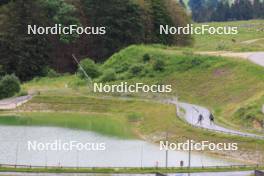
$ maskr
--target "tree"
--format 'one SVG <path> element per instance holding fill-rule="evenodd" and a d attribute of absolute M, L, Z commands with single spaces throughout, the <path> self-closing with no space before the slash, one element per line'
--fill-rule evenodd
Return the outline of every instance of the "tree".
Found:
<path fill-rule="evenodd" d="M 32 24 L 39 24 L 39 21 L 41 21 L 42 17 L 41 13 L 42 11 L 39 5 L 36 1 L 21 0 L 19 1 L 12 1 L 9 5 L 9 11 L 5 25 L 6 25 L 6 29 L 0 39 L 0 61 L 3 66 L 4 70 L 9 74 L 14 73 L 22 80 L 27 80 L 31 79 L 35 76 L 39 76 L 42 75 L 42 67 L 48 64 L 49 58 L 48 42 L 46 38 L 38 35 L 27 35 L 27 25 Z"/>
<path fill-rule="evenodd" d="M 231 16 L 230 12 L 230 8 L 229 3 L 228 1 L 220 1 L 217 5 L 217 7 L 213 13 L 211 19 L 213 21 L 225 21 L 229 20 Z"/>
<path fill-rule="evenodd" d="M 264 16 L 264 1 L 262 2 L 259 1 L 261 0 L 254 0 L 253 6 L 254 12 L 254 18 L 263 18 Z"/>
<path fill-rule="evenodd" d="M 254 11 L 252 3 L 248 0 L 236 0 L 232 5 L 231 10 L 232 14 L 232 18 L 236 20 L 248 20 L 253 18 Z"/>
<path fill-rule="evenodd" d="M 192 13 L 192 17 L 194 21 L 198 22 L 202 22 L 206 21 L 207 15 L 206 16 L 207 10 L 205 0 L 190 0 L 189 3 L 189 5 L 191 9 Z"/>
<path fill-rule="evenodd" d="M 50 43 L 70 43 L 77 36 L 66 35 L 61 35 L 57 38 L 46 35 L 27 35 L 27 25 L 48 26 L 52 26 L 56 23 L 66 25 L 79 23 L 77 19 L 73 14 L 74 10 L 73 6 L 65 3 L 64 0 L 36 0 L 32 1 L 28 0 L 20 0 L 18 1 L 12 1 L 6 5 L 6 9 L 4 21 L 5 26 L 1 26 L 0 47 L 0 61 L 3 66 L 4 71 L 9 74 L 14 73 L 23 81 L 29 80 L 36 76 L 43 76 L 44 70 L 46 66 L 52 63 L 51 57 L 53 50 Z"/>
<path fill-rule="evenodd" d="M 85 12 L 90 19 L 90 26 L 101 26 L 106 27 L 106 34 L 99 36 L 92 36 L 92 49 L 94 53 L 93 55 L 102 60 L 110 55 L 114 52 L 119 50 L 124 47 L 136 43 L 142 43 L 144 40 L 144 29 L 140 6 L 134 3 L 129 0 L 106 0 L 102 1 L 94 0 L 82 0 L 85 8 Z"/>
<path fill-rule="evenodd" d="M 92 78 L 97 78 L 101 74 L 98 67 L 94 62 L 94 61 L 88 58 L 85 59 L 80 62 L 81 67 L 80 65 L 78 69 L 78 74 L 80 78 L 85 79 L 86 79 L 85 74 L 87 74 L 90 78 L 94 79 Z"/>
<path fill-rule="evenodd" d="M 169 35 L 160 35 L 160 25 L 166 25 L 173 26 L 173 23 L 171 18 L 166 8 L 165 4 L 165 0 L 151 0 L 151 5 L 152 5 L 151 9 L 152 13 L 154 30 L 153 37 L 153 41 L 154 43 L 171 44 L 169 45 L 173 44 L 173 38 Z"/>
<path fill-rule="evenodd" d="M 184 2 L 182 1 L 184 0 L 179 0 L 179 4 L 184 8 L 186 8 L 186 6 Z"/>
<path fill-rule="evenodd" d="M 18 78 L 14 75 L 5 75 L 0 81 L 0 99 L 11 97 L 13 96 L 20 91 L 20 82 Z"/>
<path fill-rule="evenodd" d="M 166 10 L 171 20 L 172 26 L 182 27 L 186 26 L 191 23 L 191 18 L 186 14 L 186 10 L 177 3 L 176 1 L 172 0 L 166 0 L 165 3 Z M 191 35 L 185 35 L 181 34 L 183 35 L 172 35 L 168 36 L 172 39 L 172 45 L 182 45 L 180 46 L 188 45 L 192 44 L 193 40 Z"/>

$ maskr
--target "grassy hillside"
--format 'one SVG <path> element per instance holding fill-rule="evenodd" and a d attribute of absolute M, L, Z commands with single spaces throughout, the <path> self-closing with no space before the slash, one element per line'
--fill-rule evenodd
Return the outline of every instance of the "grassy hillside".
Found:
<path fill-rule="evenodd" d="M 115 54 L 106 62 L 101 67 L 103 76 L 94 81 L 101 82 L 103 77 L 111 78 L 110 84 L 126 81 L 131 83 L 140 81 L 149 84 L 171 84 L 173 88 L 173 92 L 168 96 L 178 96 L 181 100 L 206 106 L 216 114 L 218 122 L 236 128 L 241 128 L 247 130 L 250 128 L 259 126 L 264 118 L 260 112 L 263 101 L 261 97 L 264 95 L 264 69 L 248 61 L 237 59 L 209 56 L 194 55 L 192 52 L 188 51 L 175 50 L 175 49 L 157 45 L 151 46 L 131 46 Z M 87 86 L 86 81 L 77 79 L 75 76 L 68 76 L 51 79 L 45 77 L 39 81 L 37 79 L 24 85 L 24 89 L 32 89 L 45 91 L 46 95 L 52 96 L 69 94 L 76 96 L 87 94 L 90 91 L 84 86 Z M 133 96 L 157 96 L 157 94 L 140 94 Z M 77 91 L 69 91 L 68 87 Z M 167 96 L 162 93 L 160 96 Z M 90 92 L 89 95 L 95 95 Z"/>
<path fill-rule="evenodd" d="M 24 90 L 39 92 L 32 100 L 15 111 L 9 112 L 1 112 L 0 124 L 15 125 L 21 125 L 56 126 L 76 129 L 91 130 L 102 134 L 126 138 L 138 138 L 156 141 L 164 139 L 165 134 L 169 131 L 169 139 L 175 141 L 185 141 L 187 137 L 198 141 L 207 140 L 215 142 L 239 142 L 240 151 L 225 154 L 238 158 L 250 160 L 259 154 L 255 145 L 263 153 L 263 141 L 219 134 L 193 128 L 175 116 L 175 106 L 158 103 L 150 99 L 144 100 L 136 98 L 142 96 L 147 97 L 158 96 L 165 97 L 178 96 L 180 100 L 205 106 L 212 110 L 216 114 L 217 122 L 242 129 L 254 126 L 253 121 L 264 119 L 263 115 L 259 113 L 259 105 L 263 102 L 264 72 L 263 68 L 245 60 L 208 56 L 196 55 L 189 51 L 176 50 L 168 47 L 156 45 L 148 46 L 140 45 L 138 46 L 131 46 L 115 54 L 106 62 L 100 66 L 103 75 L 95 81 L 101 81 L 104 76 L 110 76 L 109 84 L 118 83 L 122 81 L 132 82 L 142 82 L 148 84 L 171 84 L 173 88 L 172 94 L 149 94 L 141 93 L 130 95 L 132 99 L 105 96 L 104 94 L 95 94 L 88 88 L 85 80 L 81 80 L 74 75 L 65 76 L 54 78 L 44 78 L 36 79 L 23 85 Z M 242 113 L 247 117 L 247 113 L 254 114 L 251 118 L 240 118 Z"/>
<path fill-rule="evenodd" d="M 174 141 L 182 142 L 191 139 L 198 141 L 225 142 L 237 142 L 239 146 L 240 150 L 236 152 L 229 153 L 216 152 L 215 154 L 221 155 L 225 154 L 229 157 L 237 158 L 242 155 L 241 160 L 252 161 L 252 156 L 255 157 L 256 152 L 255 150 L 257 145 L 260 151 L 264 151 L 264 141 L 220 134 L 194 128 L 175 116 L 175 106 L 171 105 L 162 104 L 149 100 L 143 100 L 135 98 L 129 99 L 100 96 L 96 96 L 87 90 L 87 87 L 69 88 L 62 87 L 62 85 L 68 84 L 72 81 L 73 76 L 64 76 L 63 79 L 54 78 L 50 78 L 50 84 L 45 85 L 51 87 L 51 89 L 44 89 L 40 90 L 40 95 L 35 96 L 32 100 L 15 111 L 9 112 L 1 112 L 0 120 L 0 124 L 9 125 L 47 126 L 52 126 L 93 131 L 104 135 L 108 135 L 121 138 L 139 138 L 154 142 L 165 139 L 166 132 L 168 132 L 170 141 Z M 40 85 L 46 79 L 41 79 L 29 84 L 35 89 L 38 87 L 33 84 Z M 28 83 L 24 86 L 28 87 Z M 59 81 L 61 86 L 58 86 Z M 55 89 L 55 85 L 58 87 Z"/>
<path fill-rule="evenodd" d="M 222 57 L 204 56 L 194 55 L 191 53 L 180 52 L 167 48 L 144 46 L 132 46 L 114 55 L 103 65 L 103 69 L 105 70 L 114 68 L 117 73 L 117 78 L 119 81 L 129 79 L 129 82 L 141 81 L 146 83 L 171 84 L 173 87 L 173 91 L 170 95 L 179 96 L 181 100 L 182 100 L 203 105 L 209 108 L 217 114 L 219 119 L 218 120 L 227 124 L 230 124 L 231 119 L 235 118 L 234 113 L 244 103 L 248 101 L 253 97 L 264 94 L 263 90 L 264 84 L 264 69 L 261 67 L 244 60 L 223 58 Z M 153 70 L 153 65 L 160 59 L 164 60 L 165 66 L 163 71 L 157 71 Z M 135 67 L 140 67 L 141 69 L 139 73 L 133 75 L 131 70 Z M 144 62 L 144 55 L 150 55 L 150 59 L 148 62 Z M 258 118 L 264 119 L 262 114 Z"/>
<path fill-rule="evenodd" d="M 216 50 L 239 51 L 263 51 L 264 49 L 264 36 L 263 32 L 264 20 L 252 20 L 248 21 L 242 21 L 222 22 L 202 23 L 196 25 L 199 26 L 205 24 L 212 26 L 218 27 L 219 26 L 237 26 L 239 29 L 239 33 L 236 35 L 195 35 L 195 43 L 193 48 L 196 50 L 201 50 L 205 51 L 212 50 Z"/>

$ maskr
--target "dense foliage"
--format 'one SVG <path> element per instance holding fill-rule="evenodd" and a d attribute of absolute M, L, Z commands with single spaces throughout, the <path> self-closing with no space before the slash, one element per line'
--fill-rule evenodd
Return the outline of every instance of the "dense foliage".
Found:
<path fill-rule="evenodd" d="M 60 72 L 73 72 L 77 67 L 72 58 L 73 53 L 80 59 L 88 57 L 98 62 L 103 61 L 117 51 L 131 44 L 148 43 L 161 43 L 167 45 L 183 45 L 190 44 L 192 40 L 190 36 L 179 36 L 175 37 L 162 35 L 159 35 L 159 24 L 166 24 L 172 26 L 183 26 L 189 22 L 189 18 L 182 7 L 173 0 L 106 0 L 102 1 L 94 0 L 83 0 L 77 1 L 67 0 L 36 0 L 32 1 L 26 0 L 11 0 L 2 2 L 0 8 L 0 65 L 2 65 L 1 72 L 9 74 L 14 73 L 23 81 L 29 80 L 36 76 L 41 76 L 45 75 L 47 66 L 52 68 Z M 98 27 L 105 26 L 107 33 L 104 35 L 79 35 L 75 34 L 71 35 L 27 35 L 27 25 L 48 26 L 52 26 L 59 24 L 66 26 L 73 24 L 86 27 L 89 26 Z"/>
<path fill-rule="evenodd" d="M 18 78 L 14 75 L 5 75 L 2 79 L 1 77 L 0 84 L 0 99 L 11 97 L 13 96 L 20 91 L 20 82 Z"/>
<path fill-rule="evenodd" d="M 83 79 L 87 79 L 86 77 L 88 76 L 90 78 L 95 78 L 99 76 L 100 76 L 101 73 L 100 72 L 98 67 L 93 60 L 92 60 L 88 58 L 85 59 L 80 62 L 80 65 L 78 69 L 78 73 L 79 77 Z"/>
<path fill-rule="evenodd" d="M 192 12 L 192 16 L 193 20 L 198 22 L 213 21 L 220 21 L 241 20 L 247 20 L 257 18 L 264 18 L 264 1 L 258 0 L 236 0 L 232 3 L 228 0 L 190 0 L 189 3 L 188 3 L 190 7 Z"/>
<path fill-rule="evenodd" d="M 43 76 L 46 65 L 50 64 L 52 60 L 50 52 L 51 52 L 50 37 L 46 35 L 27 35 L 27 26 L 30 25 L 49 26 L 56 22 L 64 24 L 69 24 L 74 21 L 72 15 L 70 12 L 69 8 L 64 1 L 58 0 L 58 2 L 49 0 L 30 1 L 26 0 L 20 0 L 18 1 L 12 1 L 8 4 L 6 9 L 2 10 L 2 12 L 5 16 L 4 21 L 4 26 L 1 30 L 0 43 L 0 63 L 3 67 L 3 69 L 7 74 L 15 73 L 22 81 L 31 79 L 36 76 Z M 67 37 L 61 35 L 59 39 L 63 42 L 71 40 Z"/>

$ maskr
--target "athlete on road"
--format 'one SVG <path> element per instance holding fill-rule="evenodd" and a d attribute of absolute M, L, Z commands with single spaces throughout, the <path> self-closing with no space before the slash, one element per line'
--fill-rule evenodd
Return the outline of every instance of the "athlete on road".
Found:
<path fill-rule="evenodd" d="M 210 125 L 214 124 L 214 117 L 212 113 L 211 112 L 209 117 L 210 121 Z"/>
<path fill-rule="evenodd" d="M 203 125 L 202 124 L 202 122 L 204 118 L 202 114 L 200 114 L 198 118 L 198 120 L 197 124 Z"/>

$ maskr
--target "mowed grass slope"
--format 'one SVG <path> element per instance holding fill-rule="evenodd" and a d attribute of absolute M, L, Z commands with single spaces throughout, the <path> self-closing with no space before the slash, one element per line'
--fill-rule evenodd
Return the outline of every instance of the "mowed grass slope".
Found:
<path fill-rule="evenodd" d="M 104 135 L 126 139 L 130 139 L 137 138 L 155 142 L 159 142 L 159 140 L 165 140 L 167 132 L 169 135 L 169 140 L 172 141 L 184 142 L 188 139 L 199 141 L 224 142 L 228 143 L 237 142 L 241 150 L 254 153 L 256 144 L 262 152 L 264 141 L 215 133 L 199 129 L 193 128 L 175 115 L 176 108 L 173 105 L 161 104 L 154 101 L 147 100 L 110 98 L 101 97 L 75 96 L 64 95 L 56 96 L 51 96 L 42 92 L 43 95 L 38 95 L 28 103 L 19 108 L 17 112 L 2 112 L 0 119 L 0 124 L 5 125 L 50 126 L 82 130 L 93 131 Z M 241 154 L 233 152 L 232 156 Z"/>
<path fill-rule="evenodd" d="M 238 27 L 238 34 L 234 35 L 208 35 L 210 34 L 202 35 L 194 35 L 195 41 L 194 45 L 192 49 L 197 51 L 215 51 L 219 50 L 230 51 L 264 51 L 264 20 L 250 20 L 248 21 L 240 21 L 222 22 L 218 22 L 202 23 L 196 24 L 196 26 L 207 25 L 209 25 L 215 27 L 224 26 L 228 27 L 229 26 Z"/>
<path fill-rule="evenodd" d="M 176 116 L 175 110 L 175 106 L 163 104 L 148 99 L 143 101 L 136 97 L 150 94 L 138 93 L 132 99 L 116 97 L 108 97 L 103 94 L 95 94 L 88 88 L 86 83 L 75 76 L 65 76 L 56 78 L 40 78 L 23 85 L 24 89 L 41 91 L 32 100 L 15 111 L 11 112 L 1 112 L 0 120 L 0 124 L 15 125 L 57 126 L 61 127 L 94 131 L 105 135 L 109 135 L 124 138 L 140 138 L 154 141 L 158 141 L 165 138 L 168 131 L 170 141 L 186 141 L 186 139 L 192 139 L 198 141 L 224 142 L 229 143 L 238 142 L 240 151 L 229 153 L 230 156 L 244 158 L 254 157 L 260 153 L 264 153 L 264 140 L 259 140 L 221 134 L 193 128 Z M 161 94 L 160 97 L 167 97 L 178 96 L 180 100 L 205 106 L 212 110 L 216 115 L 217 121 L 232 126 L 231 121 L 235 127 L 240 127 L 242 123 L 248 122 L 248 119 L 243 119 L 239 122 L 236 115 L 237 111 L 247 103 L 253 102 L 263 95 L 264 81 L 264 69 L 261 67 L 244 60 L 210 56 L 195 55 L 190 52 L 184 52 L 168 47 L 156 45 L 148 46 L 141 45 L 137 46 L 131 46 L 114 55 L 100 67 L 104 75 L 109 69 L 115 72 L 114 81 L 110 81 L 109 84 L 121 83 L 121 81 L 126 81 L 130 83 L 141 82 L 148 84 L 171 84 L 173 88 L 172 92 L 168 94 Z M 160 60 L 163 60 L 160 66 Z M 258 149 L 256 152 L 256 145 Z"/>
<path fill-rule="evenodd" d="M 244 60 L 235 59 L 211 56 L 202 56 L 189 53 L 184 54 L 170 48 L 164 48 L 148 46 L 132 46 L 112 56 L 103 66 L 103 70 L 112 69 L 116 69 L 118 81 L 129 79 L 129 82 L 144 82 L 150 84 L 156 83 L 161 84 L 171 84 L 173 87 L 173 92 L 169 95 L 174 96 L 178 96 L 181 100 L 205 106 L 212 110 L 217 116 L 219 121 L 225 122 L 228 124 L 234 118 L 234 114 L 241 105 L 256 96 L 264 94 L 264 68 Z M 165 67 L 163 71 L 156 71 L 151 68 L 156 59 L 162 59 L 165 63 Z M 130 69 L 136 65 L 139 65 L 144 68 L 137 75 L 131 76 Z M 148 54 L 151 58 L 147 63 L 143 61 L 144 55 Z"/>

